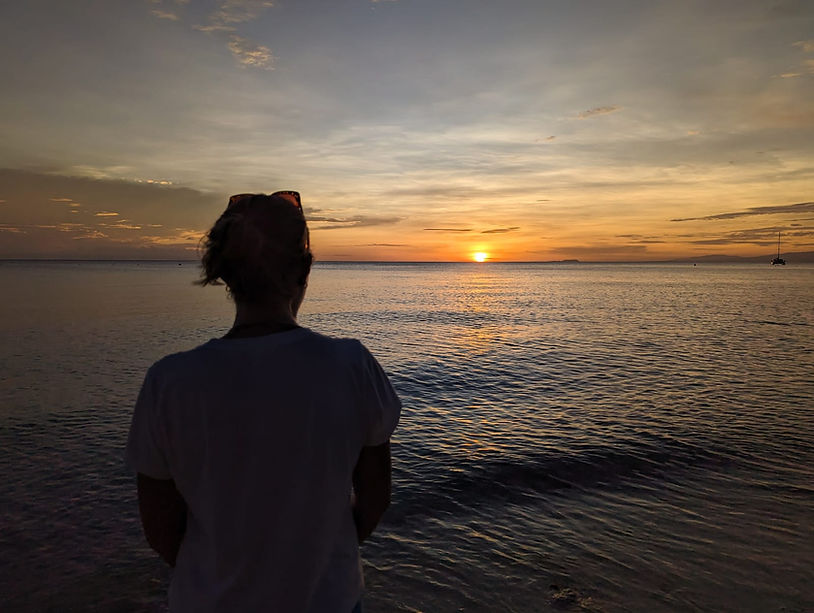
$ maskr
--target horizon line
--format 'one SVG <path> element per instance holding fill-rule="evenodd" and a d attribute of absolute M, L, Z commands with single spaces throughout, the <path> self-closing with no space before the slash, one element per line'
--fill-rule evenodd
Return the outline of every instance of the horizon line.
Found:
<path fill-rule="evenodd" d="M 591 264 L 653 264 L 676 263 L 692 263 L 696 260 L 701 260 L 713 258 L 727 258 L 734 261 L 741 260 L 750 260 L 767 257 L 771 259 L 775 254 L 751 256 L 740 256 L 724 254 L 708 254 L 700 256 L 688 256 L 676 258 L 655 260 L 583 260 L 575 258 L 567 258 L 556 260 L 488 260 L 484 262 L 478 262 L 470 260 L 355 260 L 315 259 L 314 264 L 430 264 Z M 162 262 L 193 263 L 201 264 L 199 259 L 153 258 L 149 259 L 139 258 L 67 258 L 33 257 L 16 258 L 12 257 L 0 257 L 0 262 L 132 262 L 158 263 Z M 814 251 L 805 251 L 801 252 L 787 252 L 783 256 L 808 255 L 814 255 Z"/>

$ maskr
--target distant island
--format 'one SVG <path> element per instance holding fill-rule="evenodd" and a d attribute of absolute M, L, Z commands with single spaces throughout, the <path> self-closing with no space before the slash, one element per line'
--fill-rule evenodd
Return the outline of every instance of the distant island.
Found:
<path fill-rule="evenodd" d="M 575 259 L 567 259 L 535 262 L 543 264 L 571 264 L 575 263 L 596 264 L 674 264 L 719 263 L 770 264 L 776 254 L 746 257 L 721 254 L 722 255 L 706 255 L 664 260 L 650 260 L 582 261 Z M 806 251 L 804 252 L 789 252 L 781 254 L 788 264 L 809 264 L 814 263 L 814 251 Z"/>

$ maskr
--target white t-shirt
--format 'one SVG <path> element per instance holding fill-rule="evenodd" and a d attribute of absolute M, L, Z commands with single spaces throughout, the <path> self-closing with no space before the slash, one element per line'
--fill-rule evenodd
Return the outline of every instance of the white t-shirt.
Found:
<path fill-rule="evenodd" d="M 363 447 L 386 443 L 399 421 L 400 401 L 379 364 L 358 340 L 328 338 L 301 327 L 288 331 L 259 337 L 212 340 L 192 350 L 165 357 L 149 369 L 136 404 L 126 452 L 127 463 L 132 470 L 157 479 L 173 479 L 188 506 L 187 526 L 170 586 L 170 610 L 174 612 L 242 611 L 349 612 L 361 596 L 363 584 L 356 532 L 351 510 L 352 472 Z"/>

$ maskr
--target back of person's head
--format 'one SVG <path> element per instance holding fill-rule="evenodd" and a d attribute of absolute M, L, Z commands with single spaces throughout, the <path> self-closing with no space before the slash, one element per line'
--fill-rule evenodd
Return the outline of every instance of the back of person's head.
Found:
<path fill-rule="evenodd" d="M 286 197 L 272 195 L 257 194 L 235 197 L 204 238 L 203 248 L 201 285 L 225 283 L 234 301 L 242 303 L 252 303 L 289 300 L 306 285 L 313 258 L 310 248 L 308 228 L 301 208 Z"/>

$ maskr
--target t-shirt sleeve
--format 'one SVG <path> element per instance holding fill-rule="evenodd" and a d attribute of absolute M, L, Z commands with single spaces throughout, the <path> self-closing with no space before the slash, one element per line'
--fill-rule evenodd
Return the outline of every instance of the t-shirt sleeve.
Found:
<path fill-rule="evenodd" d="M 157 479 L 172 479 L 168 466 L 165 449 L 165 438 L 162 434 L 163 430 L 159 418 L 157 399 L 157 385 L 154 371 L 152 367 L 147 373 L 138 397 L 133 414 L 125 455 L 125 459 L 128 466 L 132 471 Z"/>
<path fill-rule="evenodd" d="M 367 430 L 364 437 L 364 446 L 377 446 L 387 442 L 397 426 L 401 410 L 401 403 L 393 387 L 384 371 L 378 362 L 362 344 L 362 395 L 363 409 L 367 419 Z"/>

